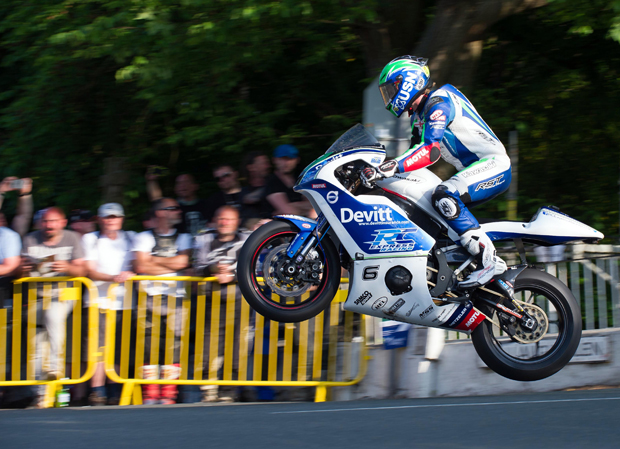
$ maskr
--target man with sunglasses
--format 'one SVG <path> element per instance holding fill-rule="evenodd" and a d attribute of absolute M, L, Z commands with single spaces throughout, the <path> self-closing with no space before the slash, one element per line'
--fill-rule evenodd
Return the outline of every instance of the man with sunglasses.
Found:
<path fill-rule="evenodd" d="M 174 281 L 140 281 L 140 286 L 147 294 L 146 303 L 147 307 L 143 375 L 144 379 L 156 379 L 160 377 L 166 379 L 177 380 L 180 370 L 178 360 L 180 344 L 182 311 L 181 305 L 185 292 L 183 283 Z M 138 274 L 149 276 L 176 276 L 189 265 L 189 259 L 192 246 L 192 237 L 186 233 L 179 233 L 175 226 L 181 222 L 181 209 L 176 200 L 169 198 L 161 198 L 153 203 L 153 229 L 139 233 L 134 240 L 135 267 Z M 161 332 L 160 337 L 167 334 L 166 328 L 174 334 L 174 357 L 172 365 L 162 365 L 160 370 L 159 361 L 163 361 L 165 343 L 160 341 L 160 353 L 157 362 L 151 359 L 151 331 L 157 322 L 160 326 Z M 171 404 L 176 402 L 177 390 L 176 385 L 163 385 L 160 391 L 159 385 L 144 385 L 145 404 L 154 404 L 158 403 Z M 160 307 L 155 307 L 155 297 L 161 301 Z M 174 308 L 174 320 L 170 320 L 171 314 L 167 313 Z M 157 316 L 158 311 L 162 321 Z"/>
<path fill-rule="evenodd" d="M 238 178 L 238 173 L 230 164 L 222 164 L 214 168 L 213 173 L 214 178 L 218 186 L 219 191 L 211 196 L 207 201 L 209 209 L 208 212 L 208 221 L 213 229 L 217 225 L 215 218 L 216 211 L 223 206 L 227 205 L 235 208 L 241 211 L 242 205 L 242 193 L 240 184 Z"/>
<path fill-rule="evenodd" d="M 209 212 L 209 207 L 207 201 L 198 197 L 199 186 L 192 174 L 182 174 L 176 177 L 174 189 L 178 203 L 181 209 L 181 222 L 176 226 L 181 233 L 189 233 L 194 237 L 207 227 Z M 147 192 L 151 201 L 155 201 L 162 198 L 162 191 L 157 181 L 160 174 L 155 170 L 149 169 L 145 177 L 147 181 Z"/>

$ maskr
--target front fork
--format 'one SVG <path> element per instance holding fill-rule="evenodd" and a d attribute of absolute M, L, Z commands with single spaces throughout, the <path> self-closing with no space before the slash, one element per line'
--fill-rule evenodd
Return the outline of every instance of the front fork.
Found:
<path fill-rule="evenodd" d="M 320 214 L 317 219 L 316 225 L 312 226 L 308 229 L 300 229 L 300 231 L 292 241 L 287 249 L 287 256 L 296 262 L 295 263 L 300 264 L 304 262 L 307 255 L 325 236 L 330 227 L 328 222 L 324 215 Z"/>

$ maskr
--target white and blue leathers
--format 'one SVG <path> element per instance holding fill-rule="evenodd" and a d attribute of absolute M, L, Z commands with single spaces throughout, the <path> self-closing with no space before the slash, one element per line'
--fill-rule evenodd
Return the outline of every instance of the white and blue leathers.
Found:
<path fill-rule="evenodd" d="M 459 172 L 438 186 L 433 197 L 433 205 L 447 220 L 450 226 L 460 235 L 470 229 L 479 228 L 479 223 L 464 204 L 473 206 L 489 200 L 507 190 L 511 180 L 511 167 L 510 160 L 502 143 L 480 116 L 469 100 L 455 87 L 448 84 L 430 93 L 412 116 L 412 129 L 414 145 L 404 154 L 397 158 L 400 172 L 415 170 L 434 163 L 440 155 L 444 160 L 454 166 Z"/>

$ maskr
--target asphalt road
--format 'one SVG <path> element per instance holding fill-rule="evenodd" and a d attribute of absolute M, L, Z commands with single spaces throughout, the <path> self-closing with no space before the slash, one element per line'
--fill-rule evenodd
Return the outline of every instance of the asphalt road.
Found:
<path fill-rule="evenodd" d="M 0 448 L 21 448 L 42 447 L 48 449 L 73 447 L 208 448 L 338 448 L 373 449 L 398 447 L 427 448 L 620 448 L 620 389 L 598 390 L 478 397 L 355 401 L 323 403 L 262 403 L 258 404 L 146 406 L 28 410 L 0 410 Z"/>

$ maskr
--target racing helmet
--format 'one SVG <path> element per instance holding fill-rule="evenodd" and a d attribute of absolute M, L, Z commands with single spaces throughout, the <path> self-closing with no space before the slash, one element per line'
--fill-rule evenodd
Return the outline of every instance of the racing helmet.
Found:
<path fill-rule="evenodd" d="M 405 110 L 409 109 L 411 104 L 421 95 L 430 84 L 430 72 L 427 66 L 428 59 L 406 55 L 394 59 L 383 68 L 379 78 L 379 87 L 386 109 L 399 118 Z"/>

